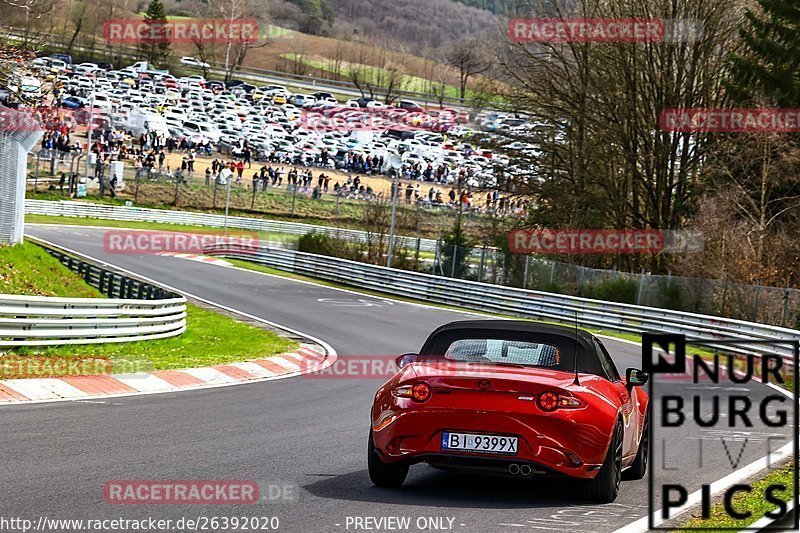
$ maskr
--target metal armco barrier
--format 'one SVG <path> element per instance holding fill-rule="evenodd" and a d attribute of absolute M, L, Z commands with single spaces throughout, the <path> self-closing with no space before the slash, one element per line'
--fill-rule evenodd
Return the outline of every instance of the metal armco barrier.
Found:
<path fill-rule="evenodd" d="M 589 299 L 441 277 L 283 249 L 263 247 L 257 253 L 229 251 L 222 245 L 214 245 L 205 249 L 205 253 L 264 264 L 281 270 L 393 295 L 481 311 L 572 324 L 577 319 L 579 326 L 633 334 L 652 332 L 684 334 L 689 341 L 696 339 L 710 339 L 746 341 L 781 340 L 787 341 L 800 339 L 800 331 L 755 323 L 697 314 Z M 779 354 L 791 365 L 792 347 L 785 343 L 769 345 L 734 346 L 710 343 L 702 343 L 707 347 L 746 355 Z"/>
<path fill-rule="evenodd" d="M 114 220 L 179 224 L 223 228 L 226 218 L 222 215 L 200 213 L 97 204 L 71 201 L 48 201 L 27 199 L 25 203 L 25 213 L 32 214 L 71 217 L 87 217 Z M 252 218 L 228 216 L 228 228 L 252 231 L 271 232 L 284 234 L 301 235 L 311 232 L 322 234 L 334 235 L 366 242 L 367 232 L 357 230 L 339 229 L 332 227 Z M 431 252 L 436 251 L 436 241 L 431 239 L 420 239 L 420 250 Z M 417 238 L 406 236 L 399 236 L 397 245 L 413 246 Z"/>
<path fill-rule="evenodd" d="M 32 296 L 0 295 L 0 347 L 41 346 L 130 342 L 178 336 L 186 330 L 186 299 L 163 289 L 110 271 L 66 254 L 47 245 L 41 245 L 52 255 L 110 298 L 65 298 Z"/>

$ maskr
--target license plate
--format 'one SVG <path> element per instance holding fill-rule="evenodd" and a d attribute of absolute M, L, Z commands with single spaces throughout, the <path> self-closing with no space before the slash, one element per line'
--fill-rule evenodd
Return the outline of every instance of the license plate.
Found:
<path fill-rule="evenodd" d="M 449 432 L 443 432 L 442 439 L 441 449 L 446 450 L 463 451 L 494 454 L 499 454 L 516 455 L 518 452 L 518 437 L 514 437 L 495 435 L 463 433 Z"/>

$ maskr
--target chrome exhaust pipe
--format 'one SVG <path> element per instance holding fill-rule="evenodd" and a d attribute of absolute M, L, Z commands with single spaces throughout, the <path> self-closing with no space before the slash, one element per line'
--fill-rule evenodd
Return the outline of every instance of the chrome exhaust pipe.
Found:
<path fill-rule="evenodd" d="M 524 476 L 530 476 L 532 472 L 532 468 L 528 465 L 522 465 L 519 469 L 520 474 Z"/>
<path fill-rule="evenodd" d="M 520 471 L 520 467 L 516 464 L 510 464 L 508 468 L 509 473 L 513 475 L 517 475 Z"/>

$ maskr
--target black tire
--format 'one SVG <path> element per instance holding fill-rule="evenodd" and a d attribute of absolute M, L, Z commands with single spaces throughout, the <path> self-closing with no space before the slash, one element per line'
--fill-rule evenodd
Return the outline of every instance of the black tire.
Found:
<path fill-rule="evenodd" d="M 614 502 L 618 494 L 621 481 L 623 432 L 622 424 L 618 420 L 605 459 L 596 477 L 588 482 L 586 486 L 586 495 L 587 499 L 600 503 L 610 503 Z"/>
<path fill-rule="evenodd" d="M 395 464 L 387 464 L 382 462 L 374 445 L 373 435 L 370 429 L 368 445 L 368 469 L 371 482 L 378 487 L 397 488 L 402 486 L 407 476 L 409 469 L 409 465 Z"/>
<path fill-rule="evenodd" d="M 650 435 L 649 430 L 649 419 L 646 417 L 642 436 L 635 460 L 629 468 L 623 472 L 623 480 L 638 480 L 643 478 L 646 474 L 649 456 Z"/>

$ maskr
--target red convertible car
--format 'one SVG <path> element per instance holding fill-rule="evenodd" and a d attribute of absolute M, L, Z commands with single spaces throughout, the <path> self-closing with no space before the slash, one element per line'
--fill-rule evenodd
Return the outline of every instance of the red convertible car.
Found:
<path fill-rule="evenodd" d="M 480 320 L 455 322 L 441 327 L 432 333 L 418 354 L 407 354 L 397 357 L 399 372 L 377 391 L 372 409 L 368 449 L 368 472 L 374 485 L 392 487 L 402 486 L 411 465 L 424 462 L 436 467 L 462 472 L 533 479 L 549 476 L 576 478 L 584 487 L 584 496 L 595 501 L 614 502 L 622 479 L 641 479 L 645 474 L 648 457 L 648 396 L 641 387 L 649 377 L 639 369 L 628 369 L 623 381 L 605 347 L 593 334 L 574 328 L 519 321 Z"/>

